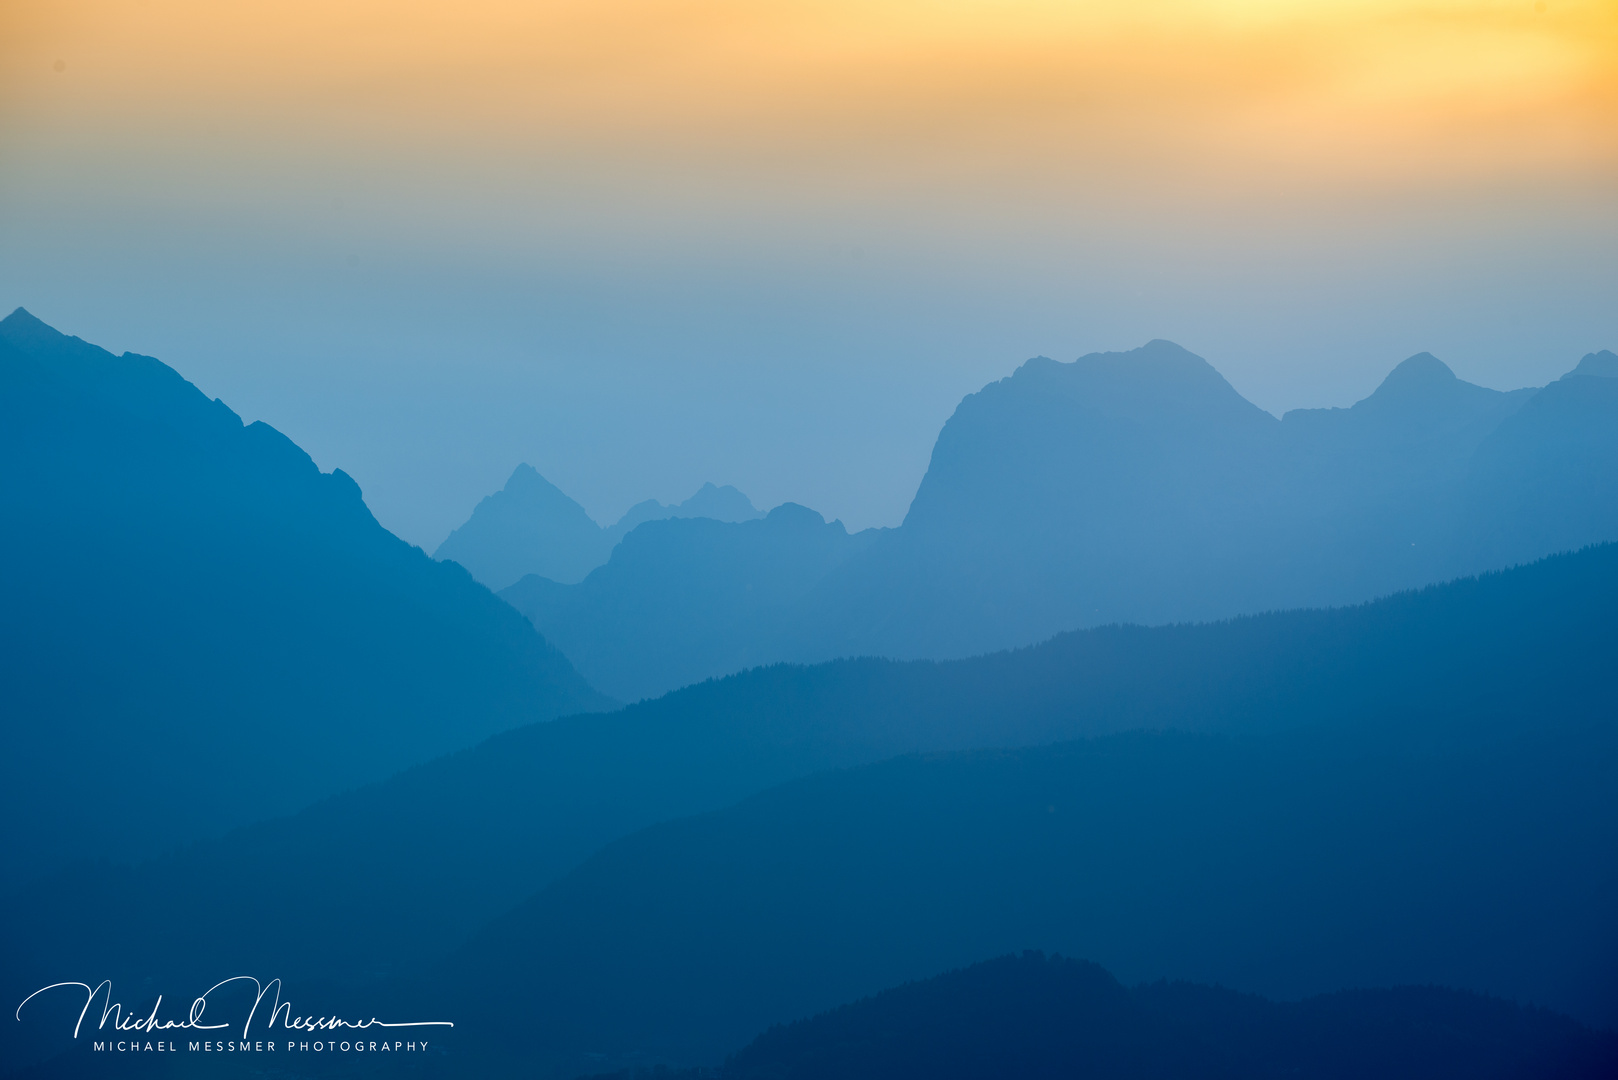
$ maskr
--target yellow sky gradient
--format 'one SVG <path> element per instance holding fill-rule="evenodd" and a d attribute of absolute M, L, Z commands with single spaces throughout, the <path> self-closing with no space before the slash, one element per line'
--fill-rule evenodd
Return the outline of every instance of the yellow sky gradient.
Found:
<path fill-rule="evenodd" d="M 1101 172 L 1168 171 L 1202 181 L 1398 185 L 1556 174 L 1610 175 L 1618 158 L 1618 0 L 1435 0 L 1426 4 L 1379 0 L 1144 0 L 1128 3 L 983 2 L 630 0 L 512 2 L 82 0 L 9 0 L 0 16 L 0 122 L 15 135 L 45 132 L 167 148 L 210 132 L 253 154 L 376 155 L 428 162 L 443 154 L 613 163 L 686 160 L 700 167 L 921 172 L 1100 163 Z"/>
<path fill-rule="evenodd" d="M 0 297 L 100 343 L 164 356 L 204 387 L 358 477 L 383 521 L 431 547 L 522 460 L 609 517 L 648 495 L 677 501 L 705 481 L 735 482 L 765 505 L 792 498 L 859 526 L 900 521 L 939 426 L 959 399 L 1036 352 L 1063 358 L 1167 336 L 1207 357 L 1253 400 L 1272 410 L 1357 401 L 1402 357 L 1428 349 L 1487 386 L 1542 384 L 1618 334 L 1618 0 L 932 0 L 0 0 Z"/>

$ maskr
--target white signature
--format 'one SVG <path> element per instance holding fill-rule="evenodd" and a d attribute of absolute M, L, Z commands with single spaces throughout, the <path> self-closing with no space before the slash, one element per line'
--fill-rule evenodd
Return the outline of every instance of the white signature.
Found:
<path fill-rule="evenodd" d="M 78 1038 L 83 1024 L 98 996 L 102 997 L 101 1016 L 96 1029 L 110 1028 L 123 1032 L 155 1032 L 180 1029 L 217 1030 L 231 1027 L 230 1023 L 203 1023 L 210 994 L 228 984 L 245 981 L 253 984 L 256 996 L 242 1027 L 242 1038 L 246 1038 L 259 1009 L 268 995 L 270 1012 L 262 1023 L 265 1031 L 272 1030 L 278 1018 L 285 1029 L 314 1032 L 343 1029 L 392 1028 L 435 1026 L 454 1027 L 450 1021 L 385 1022 L 374 1018 L 356 1021 L 333 1016 L 294 1016 L 291 1001 L 281 1002 L 282 981 L 278 978 L 264 983 L 250 976 L 237 976 L 219 982 L 193 1001 L 186 1020 L 160 1019 L 158 1014 L 163 1000 L 160 994 L 148 1016 L 126 1015 L 123 1005 L 112 1000 L 112 980 L 104 980 L 94 987 L 82 982 L 59 982 L 40 988 L 23 1000 L 16 1011 L 16 1019 L 20 1021 L 23 1007 L 39 995 L 61 988 L 77 988 L 84 992 L 84 1003 L 74 1028 L 74 1038 Z"/>

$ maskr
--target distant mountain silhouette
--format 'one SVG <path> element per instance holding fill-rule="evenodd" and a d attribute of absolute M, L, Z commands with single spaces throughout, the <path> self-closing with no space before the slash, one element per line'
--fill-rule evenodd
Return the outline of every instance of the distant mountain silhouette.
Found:
<path fill-rule="evenodd" d="M 721 1080 L 887 1080 L 972 1078 L 1154 1080 L 1191 1076 L 1251 1080 L 1321 1080 L 1375 1076 L 1386 1080 L 1602 1078 L 1618 1073 L 1618 1035 L 1594 1032 L 1567 1018 L 1476 995 L 1429 987 L 1341 992 L 1284 1004 L 1209 986 L 1164 982 L 1127 989 L 1096 964 L 1028 953 L 996 959 L 889 990 L 821 1015 L 770 1030 L 727 1060 Z"/>
<path fill-rule="evenodd" d="M 1573 372 L 1538 392 L 1483 441 L 1473 459 L 1464 490 L 1462 525 L 1466 561 L 1478 565 L 1499 565 L 1528 560 L 1545 551 L 1569 549 L 1618 536 L 1618 356 L 1605 352 L 1586 356 Z"/>
<path fill-rule="evenodd" d="M 1222 573 L 1218 558 L 1248 520 L 1268 509 L 1264 477 L 1280 423 L 1245 400 L 1205 361 L 1164 340 L 1128 353 L 1093 354 L 1069 365 L 1038 357 L 962 401 L 939 435 L 932 458 L 901 529 L 822 586 L 805 614 L 797 654 L 804 658 L 865 653 L 893 656 L 957 656 L 1036 641 L 1063 630 L 1117 621 L 1153 622 L 1212 617 L 1274 606 L 1267 601 L 1245 606 L 1253 584 Z"/>
<path fill-rule="evenodd" d="M 642 578 L 607 572 L 566 605 L 561 591 L 506 594 L 587 673 L 621 696 L 669 690 L 684 680 L 728 673 L 750 662 L 824 660 L 840 656 L 959 657 L 1037 642 L 1063 630 L 1121 622 L 1154 624 L 1206 620 L 1259 611 L 1338 605 L 1618 538 L 1618 378 L 1618 357 L 1592 353 L 1565 379 L 1546 388 L 1499 392 L 1460 381 L 1442 362 L 1424 352 L 1401 362 L 1372 395 L 1350 408 L 1294 410 L 1279 421 L 1246 401 L 1204 360 L 1167 341 L 1155 341 L 1131 352 L 1093 354 L 1067 364 L 1039 357 L 963 400 L 938 437 L 930 464 L 901 528 L 871 534 L 863 548 L 834 567 L 806 566 L 794 579 L 818 578 L 811 588 L 768 611 L 728 611 L 697 592 L 652 615 Z M 681 536 L 679 564 L 722 575 L 728 549 L 703 552 Z M 655 673 L 643 661 L 667 650 L 705 658 Z M 636 671 L 634 686 L 613 682 L 617 670 Z"/>
<path fill-rule="evenodd" d="M 1095 354 L 1066 365 L 1039 358 L 963 402 L 940 435 L 931 464 L 902 529 L 827 580 L 802 614 L 795 658 L 867 652 L 895 656 L 951 656 L 1035 641 L 1061 629 L 1119 621 L 1160 623 L 1290 607 L 1340 604 L 1618 537 L 1618 486 L 1610 477 L 1615 458 L 1600 440 L 1618 424 L 1618 407 L 1592 401 L 1577 419 L 1589 447 L 1584 455 L 1538 453 L 1546 432 L 1524 430 L 1530 453 L 1506 489 L 1570 488 L 1538 524 L 1520 519 L 1504 496 L 1480 497 L 1471 489 L 1497 484 L 1488 446 L 1522 425 L 1513 418 L 1531 402 L 1562 390 L 1497 392 L 1460 381 L 1437 359 L 1422 353 L 1401 363 L 1372 395 L 1349 409 L 1296 410 L 1278 421 L 1245 402 L 1205 361 L 1166 341 L 1125 353 Z M 1478 542 L 1479 531 L 1500 535 L 1492 546 Z"/>
<path fill-rule="evenodd" d="M 286 979 L 362 982 L 435 962 L 485 922 L 554 882 L 602 846 L 650 824 L 718 810 L 783 781 L 908 753 L 1025 746 L 1136 729 L 1165 729 L 1309 740 L 1314 757 L 1405 760 L 1518 742 L 1533 731 L 1583 746 L 1581 731 L 1618 715 L 1618 687 L 1606 672 L 1618 644 L 1618 546 L 1608 546 L 1342 610 L 1272 614 L 1201 626 L 1107 628 L 1066 634 L 1035 648 L 955 662 L 842 661 L 811 667 L 775 666 L 696 686 L 613 713 L 531 725 L 279 820 L 260 823 L 136 867 L 77 865 L 0 902 L 0 994 L 67 968 L 92 969 L 130 985 L 181 985 L 221 970 L 274 970 Z M 1610 802 L 1577 779 L 1606 760 L 1596 754 L 1567 774 L 1569 787 L 1511 828 L 1551 858 L 1572 835 L 1544 815 L 1588 795 L 1592 829 L 1607 818 Z M 1377 807 L 1339 784 L 1340 806 L 1293 802 L 1275 812 L 1301 823 L 1367 814 Z M 1256 794 L 1275 784 L 1285 758 L 1225 758 Z M 1579 1016 L 1618 1015 L 1618 990 L 1571 980 L 1563 992 L 1593 1002 Z M 1206 819 L 1205 805 L 1165 797 L 1139 813 Z M 1431 812 L 1463 816 L 1474 795 L 1433 788 Z M 906 977 L 902 974 L 765 1019 L 789 1019 Z M 1046 944 L 1032 939 L 999 943 L 913 971 L 921 974 L 1003 949 Z M 1420 770 L 1375 773 L 1373 760 L 1363 782 L 1409 790 Z M 1454 968 L 1454 984 L 1505 992 L 1507 984 Z M 1484 823 L 1445 842 L 1495 843 Z M 1539 781 L 1506 775 L 1499 790 L 1524 792 Z M 1572 863 L 1555 873 L 1604 875 L 1601 855 L 1593 870 Z M 99 917 L 107 896 L 118 897 L 119 920 Z M 729 1051 L 756 1032 L 742 1029 L 714 1052 Z M 1508 767 L 1489 757 L 1478 784 Z M 1441 977 L 1405 969 L 1377 980 Z M 1604 947 L 1593 938 L 1579 947 L 1598 960 Z M 1413 961 L 1436 954 L 1425 946 L 1409 953 Z M 1514 812 L 1509 798 L 1488 814 Z"/>
<path fill-rule="evenodd" d="M 612 526 L 605 530 L 614 545 L 643 522 L 673 518 L 705 518 L 727 522 L 751 521 L 765 516 L 763 512 L 754 507 L 749 498 L 732 485 L 717 486 L 710 482 L 705 484 L 694 495 L 677 505 L 665 505 L 655 500 L 646 500 L 633 506 Z"/>
<path fill-rule="evenodd" d="M 607 560 L 613 549 L 626 534 L 645 521 L 673 518 L 711 518 L 723 521 L 747 521 L 763 516 L 737 488 L 708 483 L 683 503 L 668 506 L 651 499 L 635 505 L 611 528 L 601 528 L 580 506 L 525 463 L 514 471 L 503 490 L 483 499 L 465 524 L 453 531 L 434 553 L 434 559 L 458 561 L 479 581 L 496 591 L 508 587 L 529 574 L 566 584 L 576 583 Z"/>
<path fill-rule="evenodd" d="M 1585 375 L 1610 378 L 1618 378 L 1618 355 L 1608 350 L 1585 355 L 1575 369 L 1562 377 L 1564 380 L 1572 377 Z"/>
<path fill-rule="evenodd" d="M 815 511 L 787 502 L 761 520 L 731 523 L 706 518 L 654 520 L 637 525 L 615 548 L 609 561 L 577 585 L 566 586 L 532 575 L 499 593 L 561 649 L 593 684 L 623 700 L 658 696 L 671 689 L 779 658 L 784 621 L 816 584 L 875 540 L 875 531 L 850 536 L 840 522 L 828 523 Z"/>
<path fill-rule="evenodd" d="M 613 543 L 578 503 L 564 494 L 529 465 L 519 464 L 502 490 L 482 500 L 466 523 L 452 532 L 433 554 L 435 559 L 457 561 L 480 582 L 492 589 L 501 589 L 532 572 L 561 582 L 576 582 L 606 559 Z"/>
<path fill-rule="evenodd" d="M 436 563 L 381 528 L 344 472 L 322 473 L 302 450 L 262 421 L 248 425 L 157 360 L 127 353 L 119 357 L 55 331 L 20 309 L 0 323 L 0 450 L 7 464 L 0 486 L 9 524 L 0 537 L 0 603 L 6 614 L 0 657 L 6 749 L 0 756 L 0 811 L 8 822 L 0 887 L 76 858 L 145 856 L 297 807 L 525 723 L 608 705 L 527 622 L 456 567 Z"/>
<path fill-rule="evenodd" d="M 1181 978 L 1285 997 L 1370 985 L 1442 983 L 1534 1002 L 1612 1028 L 1618 1016 L 1618 803 L 1618 732 L 1611 723 L 1538 731 L 1527 717 L 1513 735 L 1407 752 L 1349 746 L 1320 732 L 1236 737 L 1136 733 L 1044 748 L 908 758 L 796 781 L 719 812 L 653 827 L 611 845 L 480 934 L 449 962 L 404 993 L 469 1017 L 455 1034 L 460 1052 L 489 1056 L 488 1073 L 587 1069 L 588 1056 L 709 1064 L 759 1030 L 981 957 L 1029 948 L 1093 957 L 1128 981 Z"/>

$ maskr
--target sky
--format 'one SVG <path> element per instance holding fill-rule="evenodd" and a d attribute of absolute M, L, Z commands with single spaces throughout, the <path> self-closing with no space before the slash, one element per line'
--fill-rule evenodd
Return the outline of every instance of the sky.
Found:
<path fill-rule="evenodd" d="M 1037 354 L 1063 359 L 1167 337 L 1203 356 L 1267 410 L 1353 403 L 1408 354 L 1430 350 L 1469 380 L 1504 389 L 1547 382 L 1618 338 L 1618 0 L 1143 0 L 1112 4 L 1039 0 L 567 0 L 423 2 L 408 0 L 5 0 L 0 5 L 0 301 L 110 349 L 156 355 L 245 417 L 273 423 L 329 468 L 353 474 L 381 522 L 429 551 L 526 460 L 607 524 L 639 499 L 683 500 L 705 481 L 736 484 L 763 507 L 796 500 L 857 528 L 901 521 L 941 425 L 961 398 Z"/>

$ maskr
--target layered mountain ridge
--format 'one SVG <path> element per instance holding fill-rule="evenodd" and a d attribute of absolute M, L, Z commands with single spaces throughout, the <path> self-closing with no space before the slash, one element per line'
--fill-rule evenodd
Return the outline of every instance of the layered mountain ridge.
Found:
<path fill-rule="evenodd" d="M 58 333 L 20 309 L 0 323 L 0 449 L 9 463 L 0 490 L 11 524 L 0 536 L 0 598 L 7 614 L 0 649 L 9 749 L 0 758 L 0 812 L 30 825 L 9 839 L 0 888 L 76 858 L 145 856 L 295 808 L 524 723 L 609 705 L 532 626 L 455 566 L 435 562 L 380 527 L 346 473 L 322 473 L 303 451 L 266 423 L 247 424 L 154 358 L 110 353 Z"/>
<path fill-rule="evenodd" d="M 1431 355 L 1412 356 L 1355 407 L 1265 415 L 1201 359 L 1168 342 L 1065 364 L 1037 358 L 960 404 L 902 527 L 857 533 L 791 502 L 760 516 L 740 492 L 708 486 L 678 507 L 632 507 L 603 562 L 572 584 L 525 572 L 499 599 L 451 559 L 433 561 L 378 526 L 350 477 L 325 472 L 268 424 L 247 424 L 155 359 L 98 351 L 19 312 L 0 323 L 0 439 L 13 464 L 0 495 L 17 515 L 0 548 L 7 748 L 0 783 L 12 834 L 0 897 L 0 991 L 16 997 L 63 978 L 109 978 L 139 1013 L 240 971 L 284 979 L 302 1007 L 353 1014 L 453 1017 L 428 1060 L 297 1059 L 310 1075 L 558 1076 L 653 1064 L 725 1066 L 736 1075 L 893 1074 L 897 1062 L 971 1060 L 951 1008 L 984 1009 L 947 970 L 1027 948 L 1091 957 L 1127 980 L 1189 979 L 1306 1003 L 1261 1006 L 1228 991 L 1123 988 L 1093 967 L 1000 964 L 1002 1000 L 1079 1002 L 1097 1037 L 1037 1044 L 1068 1063 L 1132 1030 L 1158 1034 L 1105 1052 L 1136 1056 L 1196 1029 L 1185 1068 L 1259 1075 L 1242 1037 L 1283 1075 L 1329 1075 L 1347 1059 L 1304 1046 L 1306 1031 L 1419 1073 L 1423 1054 L 1534 1070 L 1553 1052 L 1605 1069 L 1612 1041 L 1511 1000 L 1618 1026 L 1617 686 L 1610 674 L 1618 590 L 1618 500 L 1618 356 L 1594 353 L 1550 387 L 1504 393 L 1468 385 Z M 525 465 L 473 517 L 495 539 L 606 535 L 579 506 Z M 109 1064 L 40 1013 L 0 1030 L 0 1061 L 30 1077 L 100 1076 Z M 1341 988 L 1404 983 L 1460 987 L 1343 996 Z M 965 659 L 835 659 L 841 653 L 947 656 L 1018 645 Z M 141 1062 L 149 1076 L 184 1075 L 197 1059 Z"/>
<path fill-rule="evenodd" d="M 772 1028 L 728 1059 L 716 1080 L 812 1080 L 833 1076 L 857 1080 L 950 1080 L 989 1075 L 1040 1078 L 1082 1076 L 1104 1080 L 1162 1080 L 1174 1076 L 1261 1080 L 1307 1080 L 1372 1075 L 1392 1080 L 1547 1078 L 1596 1080 L 1618 1068 L 1618 1036 L 1586 1030 L 1562 1018 L 1497 1000 L 1429 987 L 1345 991 L 1288 1003 L 1186 982 L 1159 982 L 1126 988 L 1104 969 L 1089 963 L 1031 952 L 987 961 L 894 988 L 810 1018 Z"/>
<path fill-rule="evenodd" d="M 451 534 L 434 552 L 434 559 L 457 561 L 490 590 L 502 590 L 530 575 L 565 584 L 576 583 L 607 560 L 616 545 L 637 526 L 647 521 L 692 518 L 737 522 L 750 521 L 764 516 L 740 490 L 728 485 L 721 487 L 709 482 L 681 504 L 665 505 L 652 498 L 633 505 L 612 527 L 600 527 L 581 506 L 524 462 L 515 469 L 504 488 L 480 501 L 469 520 Z"/>
<path fill-rule="evenodd" d="M 1293 410 L 1279 420 L 1248 402 L 1204 359 L 1160 339 L 1131 352 L 1094 354 L 1066 364 L 1040 357 L 964 399 L 944 427 L 903 525 L 856 535 L 835 560 L 795 552 L 784 531 L 744 535 L 739 526 L 663 530 L 614 555 L 580 584 L 564 586 L 531 578 L 501 592 L 584 670 L 622 698 L 647 695 L 754 664 L 862 655 L 940 659 L 1035 643 L 1065 630 L 1106 624 L 1199 621 L 1261 611 L 1340 605 L 1618 538 L 1618 381 L 1613 353 L 1591 353 L 1566 377 L 1548 387 L 1501 392 L 1465 383 L 1430 353 L 1403 360 L 1373 393 L 1350 408 Z M 677 598 L 648 584 L 641 566 L 672 565 L 708 588 Z M 768 563 L 776 602 L 741 608 L 723 598 L 746 588 Z M 755 553 L 745 568 L 734 560 L 738 544 Z M 675 653 L 686 659 L 663 666 L 655 658 Z"/>
<path fill-rule="evenodd" d="M 1016 933 L 971 937 L 962 910 L 900 951 L 867 940 L 858 962 L 791 952 L 813 921 L 772 926 L 802 994 L 751 1003 L 715 999 L 708 1017 L 740 1016 L 734 1027 L 684 1023 L 697 1043 L 662 1042 L 676 1061 L 728 1050 L 762 1025 L 1001 949 L 1082 949 L 1132 978 L 1199 977 L 1269 993 L 1315 992 L 1359 982 L 1433 981 L 1533 999 L 1600 1024 L 1618 1019 L 1618 947 L 1603 912 L 1618 895 L 1618 867 L 1602 844 L 1618 830 L 1606 792 L 1618 763 L 1611 722 L 1618 698 L 1604 659 L 1618 648 L 1618 546 L 1610 545 L 1350 608 L 1253 616 L 1215 625 L 1079 630 L 1033 648 L 952 662 L 862 660 L 757 669 L 613 712 L 528 725 L 373 785 L 135 867 L 76 866 L 4 900 L 0 993 L 82 967 L 126 985 L 189 985 L 220 970 L 270 970 L 297 984 L 363 984 L 439 970 L 466 940 L 527 902 L 551 914 L 510 918 L 432 982 L 465 993 L 484 980 L 518 1002 L 577 993 L 631 927 L 666 925 L 656 905 L 687 889 L 689 925 L 677 935 L 727 950 L 753 948 L 701 913 L 756 886 L 759 908 L 792 922 L 795 899 L 775 893 L 788 869 L 849 883 L 873 872 L 828 860 L 828 845 L 896 866 L 940 847 L 980 861 L 969 871 L 932 865 L 940 898 L 970 888 L 995 905 L 1033 905 L 1042 885 L 982 862 L 1023 842 L 1022 777 L 1044 769 L 1060 794 L 1033 808 L 1089 806 L 1017 874 L 1103 859 L 1086 893 L 1157 913 L 1150 934 L 1108 906 L 1118 936 L 1105 948 L 1052 906 Z M 1226 858 L 1279 881 L 1296 872 L 1307 900 L 1287 922 L 1298 960 L 1263 936 L 1279 927 L 1229 908 L 1207 944 L 1196 944 L 1210 909 L 1174 899 L 1235 888 L 1205 865 Z M 721 961 L 670 947 L 605 980 L 600 1015 L 633 1018 L 622 988 L 655 979 L 672 986 Z M 1452 927 L 1545 917 L 1532 963 L 1505 937 L 1440 936 L 1415 949 L 1439 911 Z M 760 829 L 728 863 L 718 840 L 698 859 L 668 856 L 670 836 L 708 836 L 716 812 L 731 830 Z M 1309 874 L 1337 883 L 1356 866 L 1358 896 L 1373 899 L 1383 943 L 1357 939 L 1351 899 L 1331 899 Z M 594 940 L 601 951 L 519 965 L 509 932 L 548 948 Z M 533 1053 L 561 1061 L 582 1047 L 553 1032 Z M 632 1025 L 601 1030 L 618 1048 L 657 1041 Z M 875 799 L 891 786 L 898 801 L 855 813 L 847 798 Z M 1131 864 L 1092 846 L 1108 835 L 1133 852 Z M 898 755 L 963 753 L 964 757 L 875 766 Z M 775 786 L 870 765 L 872 769 L 787 790 Z M 629 846 L 590 870 L 592 855 L 621 840 Z M 120 921 L 98 918 L 106 896 L 119 897 Z M 963 802 L 991 776 L 981 814 Z M 499 971 L 550 973 L 515 987 Z M 1197 736 L 1166 740 L 1128 735 L 1169 729 Z M 546 1002 L 564 1029 L 572 1007 Z M 500 1023 L 471 1041 L 502 1040 Z M 1440 866 L 1425 843 L 1454 854 Z M 809 831 L 772 831 L 813 818 Z M 1333 934 L 1359 943 L 1326 948 Z"/>

